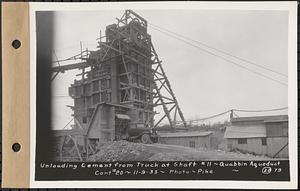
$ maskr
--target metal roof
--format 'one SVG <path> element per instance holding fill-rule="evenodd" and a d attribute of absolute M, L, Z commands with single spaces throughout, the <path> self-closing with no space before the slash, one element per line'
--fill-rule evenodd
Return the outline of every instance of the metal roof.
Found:
<path fill-rule="evenodd" d="M 253 121 L 260 121 L 269 122 L 273 122 L 288 121 L 288 115 L 275 115 L 271 116 L 262 116 L 246 117 L 240 117 L 234 118 L 230 121 L 232 122 L 236 122 Z"/>
<path fill-rule="evenodd" d="M 201 132 L 197 131 L 193 131 L 189 132 L 183 132 L 167 133 L 159 133 L 158 131 L 158 135 L 161 137 L 202 137 L 207 136 L 213 133 L 212 131 L 205 131 Z"/>
<path fill-rule="evenodd" d="M 266 137 L 266 129 L 264 125 L 252 125 L 254 126 L 248 125 L 250 126 L 231 126 L 227 127 L 225 131 L 224 138 L 249 138 L 262 137 Z"/>

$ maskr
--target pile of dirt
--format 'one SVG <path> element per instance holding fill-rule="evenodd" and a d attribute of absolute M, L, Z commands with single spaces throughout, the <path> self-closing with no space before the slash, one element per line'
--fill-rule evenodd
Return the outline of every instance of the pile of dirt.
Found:
<path fill-rule="evenodd" d="M 98 152 L 90 157 L 89 156 L 89 161 L 101 161 L 105 162 L 118 161 L 145 161 L 154 154 L 146 148 L 143 144 L 124 141 L 115 141 L 111 142 L 108 142 L 102 145 L 98 148 Z"/>
<path fill-rule="evenodd" d="M 269 160 L 269 158 L 262 156 L 257 156 L 249 154 L 236 152 L 230 152 L 218 150 L 209 149 L 201 148 L 191 148 L 175 145 L 157 144 L 148 144 L 136 143 L 124 141 L 114 141 L 105 143 L 98 147 L 96 154 L 93 155 L 88 158 L 88 161 L 99 162 L 127 161 L 176 161 L 209 160 Z"/>

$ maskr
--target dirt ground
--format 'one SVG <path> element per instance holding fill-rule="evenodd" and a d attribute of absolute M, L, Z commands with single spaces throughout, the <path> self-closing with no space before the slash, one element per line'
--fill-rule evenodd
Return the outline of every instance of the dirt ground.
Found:
<path fill-rule="evenodd" d="M 271 160 L 273 159 L 263 156 L 257 156 L 249 154 L 238 153 L 234 152 L 229 152 L 218 150 L 211 150 L 199 148 L 191 148 L 180 146 L 161 144 L 149 144 L 135 143 L 124 141 L 114 141 L 106 143 L 99 147 L 97 153 L 89 157 L 88 161 L 93 161 L 97 162 L 104 161 L 179 161 L 202 160 Z"/>

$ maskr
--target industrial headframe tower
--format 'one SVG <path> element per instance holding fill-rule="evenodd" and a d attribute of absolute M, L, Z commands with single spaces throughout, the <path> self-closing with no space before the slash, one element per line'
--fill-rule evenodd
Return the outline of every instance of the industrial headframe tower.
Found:
<path fill-rule="evenodd" d="M 131 10 L 126 10 L 122 17 L 118 19 L 116 24 L 108 25 L 103 36 L 100 34 L 98 50 L 94 51 L 86 50 L 69 59 L 81 59 L 80 63 L 58 66 L 53 68 L 53 79 L 60 72 L 73 69 L 81 69 L 81 80 L 75 80 L 69 89 L 69 94 L 74 100 L 74 111 L 75 129 L 83 129 L 89 140 L 99 140 L 102 142 L 121 139 L 126 126 L 133 128 L 139 127 L 148 128 L 155 128 L 166 118 L 172 128 L 175 128 L 175 123 L 179 121 L 185 128 L 186 125 L 184 117 L 173 92 L 169 81 L 162 66 L 162 63 L 157 54 L 151 41 L 151 37 L 147 32 L 147 21 L 143 18 Z M 154 121 L 155 112 L 154 108 L 160 106 L 162 107 L 164 113 L 159 120 Z"/>

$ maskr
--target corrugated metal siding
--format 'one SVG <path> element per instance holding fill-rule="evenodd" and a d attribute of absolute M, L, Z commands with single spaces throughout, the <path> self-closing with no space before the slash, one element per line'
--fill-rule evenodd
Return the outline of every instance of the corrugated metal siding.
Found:
<path fill-rule="evenodd" d="M 241 126 L 256 125 L 261 125 L 265 123 L 262 121 L 232 121 L 232 125 L 235 126 Z"/>
<path fill-rule="evenodd" d="M 250 122 L 257 121 L 288 121 L 288 115 L 273 115 L 271 116 L 260 116 L 244 117 L 240 117 L 234 118 L 231 120 L 232 122 L 243 121 L 252 121 Z"/>
<path fill-rule="evenodd" d="M 266 137 L 266 129 L 264 124 L 258 124 L 260 125 L 242 126 L 231 126 L 227 127 L 224 136 L 224 138 L 243 138 L 260 137 Z"/>
<path fill-rule="evenodd" d="M 283 136 L 281 137 L 288 136 L 288 130 L 287 132 L 288 127 L 288 123 L 286 122 L 273 122 L 271 123 L 266 123 L 267 132 L 267 136 L 270 137 L 278 137 Z"/>

